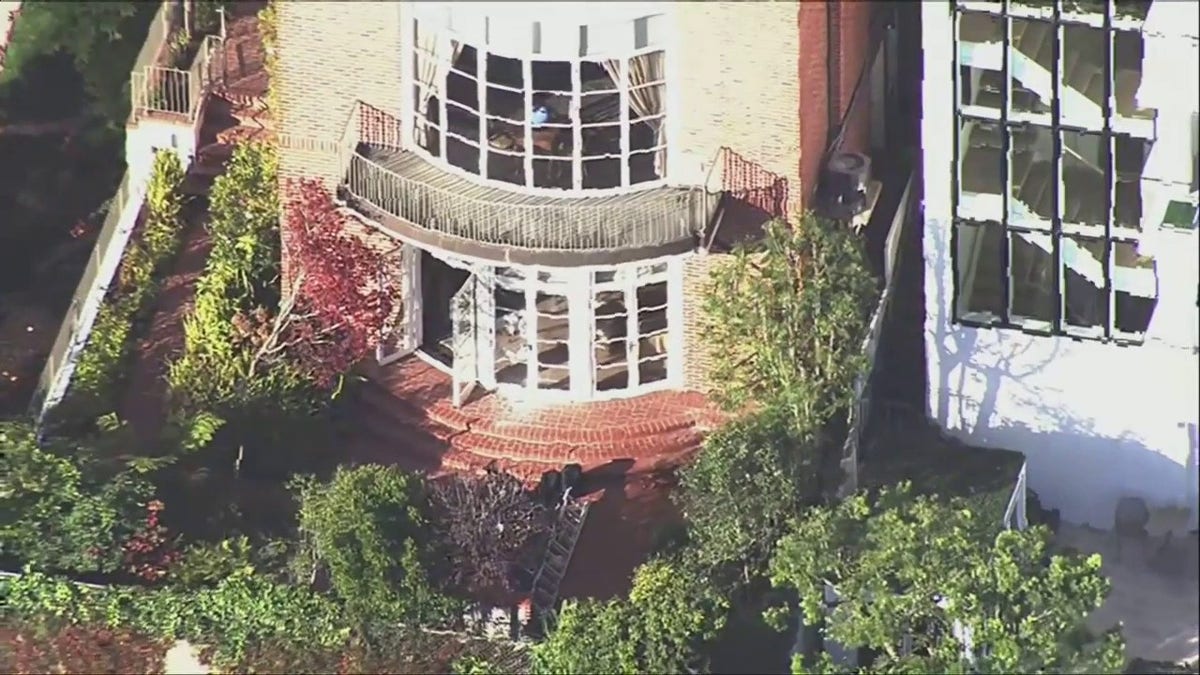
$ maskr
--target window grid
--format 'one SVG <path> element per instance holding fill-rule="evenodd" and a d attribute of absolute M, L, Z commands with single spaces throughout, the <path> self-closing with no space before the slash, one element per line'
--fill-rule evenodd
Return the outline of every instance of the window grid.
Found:
<path fill-rule="evenodd" d="M 523 85 L 519 88 L 492 81 L 488 76 L 489 53 L 486 46 L 467 45 L 454 39 L 446 32 L 435 32 L 439 54 L 451 55 L 465 46 L 475 48 L 475 73 L 465 72 L 444 57 L 440 58 L 422 47 L 420 21 L 414 19 L 412 49 L 416 104 L 413 111 L 415 136 L 414 149 L 447 166 L 449 170 L 506 187 L 544 193 L 583 192 L 590 194 L 618 193 L 659 186 L 666 182 L 664 160 L 651 178 L 631 177 L 631 159 L 641 156 L 665 159 L 669 143 L 666 120 L 669 112 L 669 98 L 666 94 L 666 47 L 660 42 L 651 42 L 620 55 L 588 54 L 557 63 L 567 63 L 571 72 L 572 89 L 534 89 L 533 66 L 536 53 L 520 59 Z M 531 111 L 535 95 L 562 96 L 569 100 L 569 121 L 543 123 L 544 128 L 558 128 L 570 133 L 571 155 L 543 154 L 534 145 L 533 128 L 528 119 L 511 119 L 488 108 L 489 90 L 521 95 L 525 112 Z M 638 92 L 656 87 L 662 90 L 657 113 L 631 115 L 630 71 L 632 62 L 639 59 L 661 59 L 660 76 L 637 86 Z M 585 96 L 605 93 L 617 94 L 619 115 L 617 120 L 584 123 L 580 118 Z M 585 92 L 581 71 L 583 62 L 599 64 L 616 61 L 617 78 L 613 88 Z M 569 188 L 538 186 L 534 171 L 534 161 L 570 164 L 571 180 Z M 588 162 L 615 160 L 619 165 L 619 184 L 585 188 L 584 175 Z M 488 130 L 490 121 L 520 127 L 524 150 L 514 151 L 495 147 L 489 143 Z M 614 127 L 619 137 L 619 148 L 616 153 L 601 151 L 584 152 L 584 131 Z M 520 158 L 524 175 L 521 184 L 501 179 L 489 173 L 488 155 Z M 473 81 L 476 85 L 476 108 L 453 101 L 443 91 L 452 77 Z M 464 169 L 445 161 L 451 139 L 467 145 L 478 154 L 477 170 Z M 453 110 L 462 111 L 478 117 L 478 139 L 466 138 L 450 128 L 447 114 Z M 631 135 L 640 124 L 658 122 L 657 142 L 647 147 L 632 148 Z M 421 81 L 422 64 L 427 69 L 442 69 L 446 74 L 440 86 L 428 87 Z M 439 122 L 429 120 L 421 103 L 434 96 L 438 98 Z M 436 130 L 439 140 L 434 157 L 422 144 L 421 139 L 427 137 L 428 129 Z"/>
<path fill-rule="evenodd" d="M 1037 334 L 1055 334 L 1128 343 L 1141 343 L 1145 332 L 1126 332 L 1117 328 L 1117 296 L 1113 284 L 1114 247 L 1120 244 L 1138 245 L 1140 230 L 1114 229 L 1116 192 L 1116 139 L 1120 133 L 1113 128 L 1115 106 L 1113 48 L 1116 31 L 1113 6 L 1110 1 L 1100 24 L 1104 31 L 1103 54 L 1102 138 L 1105 146 L 1103 225 L 1064 222 L 1064 132 L 1098 133 L 1096 129 L 1062 120 L 1064 11 L 1058 2 L 1051 8 L 1019 7 L 1007 0 L 1002 3 L 961 2 L 956 8 L 953 64 L 955 120 L 953 149 L 957 170 L 952 173 L 952 206 L 955 224 L 951 235 L 954 315 L 956 322 L 983 327 L 1014 328 Z M 1000 164 L 1001 206 L 998 222 L 993 224 L 960 214 L 964 122 L 999 122 L 1003 160 Z M 964 102 L 959 46 L 963 16 L 968 13 L 996 15 L 1002 19 L 1001 77 L 1003 82 L 998 112 Z M 1051 76 L 1052 97 L 1050 114 L 1013 113 L 1013 84 L 1011 60 L 1014 20 L 1031 20 L 1035 17 L 1051 23 L 1053 44 Z M 1053 148 L 1051 198 L 1052 218 L 1048 229 L 1025 219 L 1013 221 L 1013 133 L 1047 126 L 1048 122 Z M 961 284 L 959 247 L 963 225 L 978 227 L 981 238 L 988 227 L 999 227 L 1002 234 L 999 265 L 1002 278 L 999 313 L 963 310 L 960 301 Z M 1100 261 L 1105 302 L 1104 323 L 1098 330 L 1070 324 L 1063 240 L 1082 241 L 1100 241 L 1103 249 Z M 1049 236 L 1051 244 L 1051 294 L 1056 309 L 1048 322 L 1022 318 L 1013 311 L 1017 282 L 1013 261 L 1014 234 L 1032 237 Z M 1085 17 L 1071 16 L 1069 21 L 1084 21 Z M 1089 16 L 1085 23 L 1095 25 Z"/>
<path fill-rule="evenodd" d="M 680 301 L 670 290 L 671 267 L 666 263 L 643 263 L 600 270 L 573 270 L 565 277 L 555 277 L 549 270 L 534 268 L 511 268 L 492 277 L 496 288 L 524 295 L 524 305 L 520 310 L 497 306 L 497 317 L 502 312 L 517 314 L 520 318 L 515 323 L 519 336 L 529 348 L 522 353 L 526 379 L 520 384 L 503 383 L 504 388 L 517 387 L 530 392 L 560 392 L 589 400 L 614 395 L 645 393 L 669 385 L 674 374 L 670 360 L 671 350 L 645 355 L 641 354 L 642 342 L 653 339 L 670 346 L 672 333 L 682 329 L 671 317 L 670 306 Z M 567 363 L 548 363 L 542 359 L 543 348 L 555 344 L 567 347 Z M 543 320 L 567 319 L 565 337 L 543 337 Z M 665 301 L 644 305 L 638 294 L 657 285 L 666 289 Z M 597 350 L 615 345 L 624 352 L 623 360 L 598 364 Z M 620 294 L 623 311 L 600 310 L 597 299 L 614 293 Z M 666 322 L 664 327 L 643 331 L 642 319 L 651 312 L 662 312 Z M 618 369 L 626 370 L 624 384 L 601 386 L 601 374 Z M 549 385 L 543 381 L 542 374 L 547 370 L 569 373 L 569 384 Z M 615 336 L 601 337 L 599 329 L 602 323 L 613 319 L 622 321 L 623 327 Z M 539 299 L 563 298 L 563 310 L 551 313 L 540 310 Z M 649 375 L 642 370 L 661 362 L 662 372 Z"/>

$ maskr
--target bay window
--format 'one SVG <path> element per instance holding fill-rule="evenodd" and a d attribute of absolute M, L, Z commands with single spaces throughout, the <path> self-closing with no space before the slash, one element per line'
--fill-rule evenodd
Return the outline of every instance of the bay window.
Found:
<path fill-rule="evenodd" d="M 576 27 L 576 36 L 548 35 L 536 21 L 518 38 L 487 24 L 477 35 L 464 37 L 444 25 L 414 19 L 412 26 L 412 144 L 420 151 L 457 170 L 489 182 L 537 191 L 616 190 L 660 184 L 666 176 L 667 137 L 666 130 L 667 103 L 663 16 L 651 16 L 613 25 Z"/>

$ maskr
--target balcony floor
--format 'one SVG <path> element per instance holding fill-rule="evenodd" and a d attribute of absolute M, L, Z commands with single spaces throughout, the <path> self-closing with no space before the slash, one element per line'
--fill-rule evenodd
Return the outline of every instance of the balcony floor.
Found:
<path fill-rule="evenodd" d="M 483 185 L 456 174 L 412 152 L 365 144 L 356 153 L 367 162 L 397 175 L 399 186 L 384 193 L 391 196 L 408 192 L 408 202 L 397 202 L 397 208 L 389 208 L 357 190 L 351 191 L 351 205 L 385 227 L 416 241 L 469 256 L 508 262 L 554 265 L 607 264 L 686 252 L 695 246 L 696 223 L 707 223 L 716 201 L 697 189 L 669 187 L 650 188 L 624 194 L 592 197 L 532 195 L 498 186 Z M 435 215 L 426 222 L 414 222 L 416 213 Z M 418 198 L 409 186 L 417 186 Z"/>

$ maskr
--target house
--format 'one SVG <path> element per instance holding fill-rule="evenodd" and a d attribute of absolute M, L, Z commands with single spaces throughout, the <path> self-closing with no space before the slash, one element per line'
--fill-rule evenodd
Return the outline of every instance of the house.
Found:
<path fill-rule="evenodd" d="M 466 448 L 493 458 L 518 459 L 547 446 L 573 446 L 545 462 L 602 461 L 669 442 L 684 393 L 708 388 L 701 310 L 703 285 L 729 245 L 769 218 L 793 216 L 817 204 L 817 181 L 831 149 L 866 154 L 883 146 L 885 58 L 877 3 L 284 2 L 278 5 L 276 95 L 281 175 L 321 179 L 350 210 L 355 230 L 395 260 L 404 309 L 383 337 L 376 372 L 395 397 L 460 433 L 491 425 L 490 446 Z M 841 209 L 842 218 L 865 220 L 883 182 L 860 175 L 859 203 Z M 420 398 L 414 381 L 452 383 L 450 395 Z M 609 449 L 598 449 L 593 431 L 625 428 Z"/>
<path fill-rule="evenodd" d="M 1197 527 L 1197 185 L 1198 97 L 1197 3 L 1164 1 L 1080 0 L 1011 2 L 931 2 L 921 4 L 924 69 L 922 105 L 925 330 L 929 413 L 945 430 L 975 445 L 1016 449 L 1027 455 L 1029 486 L 1067 521 L 1112 528 L 1116 502 L 1125 497 L 1143 498 L 1153 511 L 1175 514 L 1177 530 Z"/>

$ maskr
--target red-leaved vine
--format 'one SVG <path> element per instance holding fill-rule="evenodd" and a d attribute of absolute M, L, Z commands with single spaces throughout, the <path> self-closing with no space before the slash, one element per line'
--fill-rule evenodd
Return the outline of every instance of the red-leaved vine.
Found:
<path fill-rule="evenodd" d="M 143 525 L 126 540 L 123 545 L 125 566 L 127 571 L 145 581 L 158 581 L 166 575 L 170 567 L 180 560 L 181 553 L 174 548 L 174 542 L 168 535 L 168 531 L 160 522 L 160 513 L 165 507 L 161 501 L 153 500 L 146 505 L 147 515 Z"/>
<path fill-rule="evenodd" d="M 368 357 L 379 341 L 382 327 L 396 307 L 396 276 L 387 257 L 347 230 L 347 217 L 339 211 L 330 194 L 320 182 L 312 179 L 300 179 L 288 182 L 284 224 L 284 245 L 291 269 L 291 276 L 270 338 L 264 343 L 262 357 L 284 352 L 301 371 L 320 386 L 328 386 L 357 363 Z"/>

